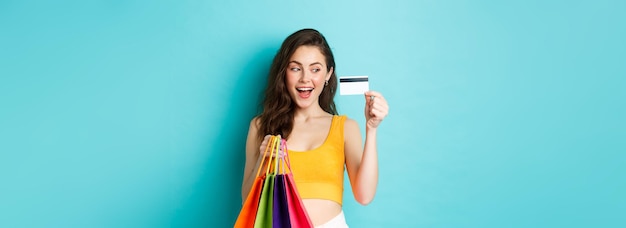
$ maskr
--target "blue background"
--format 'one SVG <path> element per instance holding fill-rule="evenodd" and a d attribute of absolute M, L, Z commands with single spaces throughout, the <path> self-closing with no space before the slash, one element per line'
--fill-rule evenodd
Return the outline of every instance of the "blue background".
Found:
<path fill-rule="evenodd" d="M 291 1 L 189 1 L 2 1 L 0 8 L 0 227 L 230 227 L 239 213 L 245 138 L 249 121 L 256 113 L 271 60 L 283 39 L 300 28 L 313 27 L 325 34 L 336 56 L 338 75 L 370 75 L 370 88 L 383 92 L 392 108 L 379 131 L 380 184 L 376 199 L 367 207 L 358 206 L 347 187 L 344 196 L 346 219 L 352 227 L 625 227 L 626 201 L 626 92 L 626 32 L 625 1 Z M 363 98 L 359 96 L 336 97 L 340 111 L 363 124 Z"/>

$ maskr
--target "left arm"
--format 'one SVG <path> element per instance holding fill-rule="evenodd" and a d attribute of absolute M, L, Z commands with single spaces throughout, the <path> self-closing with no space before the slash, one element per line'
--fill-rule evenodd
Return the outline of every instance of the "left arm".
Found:
<path fill-rule="evenodd" d="M 364 147 L 362 145 L 360 130 L 358 125 L 355 120 L 348 119 L 345 124 L 344 128 L 345 148 L 346 165 L 352 188 L 355 198 L 360 204 L 365 205 L 369 204 L 373 199 L 376 192 L 378 177 L 378 161 L 376 141 L 377 135 L 377 128 L 388 113 L 388 105 L 382 94 L 372 91 L 365 93 L 366 103 L 365 111 L 366 123 L 366 137 Z M 374 100 L 369 98 L 374 95 Z"/>

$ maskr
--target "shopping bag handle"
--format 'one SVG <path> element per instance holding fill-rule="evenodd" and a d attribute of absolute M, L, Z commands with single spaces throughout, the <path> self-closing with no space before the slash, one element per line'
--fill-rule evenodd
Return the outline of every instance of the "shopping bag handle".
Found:
<path fill-rule="evenodd" d="M 257 171 L 256 177 L 258 177 L 265 162 L 267 166 L 265 170 L 266 175 L 271 173 L 276 174 L 284 174 L 291 173 L 292 171 L 289 158 L 286 139 L 283 139 L 280 135 L 276 136 L 272 135 L 270 138 L 263 154 L 263 157 L 268 159 L 262 159 L 262 160 Z M 282 148 L 283 153 L 282 156 L 279 156 L 279 152 Z M 267 160 L 267 162 L 264 161 Z"/>
<path fill-rule="evenodd" d="M 279 152 L 281 147 L 281 143 L 283 140 L 280 135 L 276 136 L 271 135 L 270 138 L 263 154 L 263 158 L 261 162 L 257 171 L 256 177 L 258 177 L 261 172 L 262 167 L 263 169 L 263 164 L 265 164 L 265 160 L 267 160 L 267 167 L 265 171 L 266 175 L 270 173 L 277 174 L 278 172 L 280 160 L 283 160 L 279 156 L 278 152 Z M 270 168 L 274 167 L 274 169 Z"/>
<path fill-rule="evenodd" d="M 281 160 L 281 159 L 279 156 L 280 147 L 282 139 L 280 135 L 274 137 L 274 140 L 272 144 L 273 161 L 272 165 L 274 166 L 273 173 L 275 176 L 278 172 L 279 168 L 279 164 Z M 269 169 L 269 164 L 268 166 L 268 171 Z"/>
<path fill-rule="evenodd" d="M 283 174 L 292 172 L 290 165 L 290 161 L 288 153 L 287 144 L 286 140 L 282 138 L 281 143 L 281 147 L 284 152 L 283 161 Z"/>
<path fill-rule="evenodd" d="M 273 145 L 275 140 L 275 136 L 270 136 L 270 138 L 268 144 L 265 149 L 263 153 L 263 158 L 262 158 L 258 168 L 257 171 L 256 177 L 258 177 L 263 167 L 263 166 L 266 162 L 266 160 L 268 160 L 267 162 L 268 168 L 272 159 L 272 157 L 271 155 L 269 159 L 265 159 L 269 156 L 266 156 L 270 153 L 272 146 L 269 145 Z M 268 173 L 266 170 L 266 174 Z"/>

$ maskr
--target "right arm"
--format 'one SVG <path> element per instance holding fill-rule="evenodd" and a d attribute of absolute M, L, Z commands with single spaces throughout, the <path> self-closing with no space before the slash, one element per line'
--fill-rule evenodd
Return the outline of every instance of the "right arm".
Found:
<path fill-rule="evenodd" d="M 258 135 L 258 130 L 259 122 L 258 118 L 255 118 L 251 121 L 246 142 L 246 157 L 245 164 L 243 181 L 242 186 L 242 202 L 246 202 L 245 201 L 251 189 L 259 169 L 260 163 L 264 163 L 261 168 L 263 169 L 267 168 L 268 162 L 273 160 L 266 157 L 275 156 L 270 153 L 266 154 L 266 149 L 271 138 L 271 135 L 265 135 L 262 141 L 259 140 Z M 283 157 L 283 153 L 282 149 L 279 149 L 278 154 L 279 157 Z"/>
<path fill-rule="evenodd" d="M 254 118 L 250 123 L 250 125 L 246 142 L 245 161 L 245 165 L 241 192 L 242 196 L 242 203 L 245 201 L 255 179 L 259 164 L 261 161 L 261 157 L 259 151 L 259 147 L 261 143 L 258 138 L 258 118 Z"/>

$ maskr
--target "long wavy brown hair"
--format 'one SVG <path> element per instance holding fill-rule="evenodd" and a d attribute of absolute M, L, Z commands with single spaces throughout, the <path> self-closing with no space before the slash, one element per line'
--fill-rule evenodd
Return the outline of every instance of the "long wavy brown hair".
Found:
<path fill-rule="evenodd" d="M 333 54 L 324 36 L 316 30 L 312 29 L 302 29 L 292 34 L 285 39 L 275 57 L 269 71 L 268 82 L 265 92 L 265 97 L 263 101 L 263 109 L 261 113 L 258 117 L 259 123 L 258 137 L 261 139 L 266 135 L 276 135 L 280 134 L 283 138 L 288 138 L 293 128 L 295 105 L 286 87 L 286 72 L 290 58 L 298 47 L 303 46 L 316 46 L 325 57 L 327 70 L 334 69 L 330 77 L 319 98 L 319 103 L 322 109 L 331 114 L 336 115 L 337 111 L 334 101 L 334 97 L 337 89 L 336 68 Z"/>

